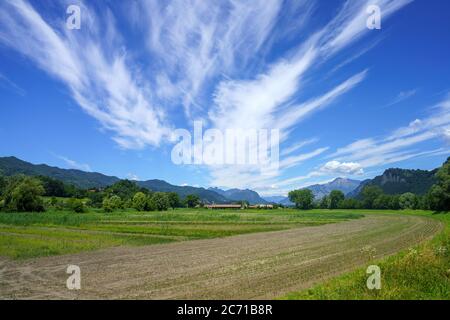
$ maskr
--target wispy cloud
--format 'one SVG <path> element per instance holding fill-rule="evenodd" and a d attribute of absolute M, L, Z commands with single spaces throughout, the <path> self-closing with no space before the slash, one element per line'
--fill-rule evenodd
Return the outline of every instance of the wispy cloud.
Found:
<path fill-rule="evenodd" d="M 368 31 L 366 24 L 368 2 L 361 3 L 347 2 L 335 19 L 296 48 L 295 52 L 273 63 L 266 71 L 261 73 L 249 80 L 238 80 L 228 79 L 221 82 L 216 88 L 213 108 L 208 114 L 214 127 L 222 128 L 276 128 L 282 131 L 281 137 L 282 141 L 287 139 L 289 135 L 289 129 L 298 126 L 299 122 L 314 113 L 333 103 L 341 96 L 359 84 L 367 75 L 367 69 L 354 75 L 334 88 L 322 95 L 305 102 L 296 101 L 296 97 L 302 88 L 302 81 L 306 73 L 311 69 L 314 64 L 321 63 L 347 47 Z M 401 1 L 376 1 L 384 10 L 384 19 L 411 1 Z M 231 176 L 239 175 L 241 183 L 255 184 L 255 180 L 252 175 L 253 168 L 246 172 L 239 168 Z M 231 169 L 227 168 L 221 173 L 221 169 L 214 168 L 212 173 L 214 183 L 224 186 L 228 178 L 221 181 L 217 177 L 224 177 L 229 174 Z M 282 160 L 282 170 L 302 162 L 304 155 L 299 155 Z M 327 150 L 325 146 L 310 154 L 312 158 Z M 257 180 L 267 184 L 271 180 L 257 178 Z"/>
<path fill-rule="evenodd" d="M 137 68 L 127 56 L 117 39 L 120 39 L 111 14 L 107 9 L 104 17 L 97 16 L 87 5 L 83 5 L 83 33 L 65 28 L 64 21 L 54 21 L 50 25 L 28 2 L 21 0 L 4 0 L 0 5 L 0 41 L 16 50 L 34 62 L 51 76 L 65 84 L 76 102 L 90 115 L 97 119 L 106 128 L 114 132 L 114 140 L 124 148 L 141 148 L 147 145 L 158 145 L 168 131 L 164 123 L 165 112 L 153 104 L 145 80 L 139 81 L 133 70 Z M 101 31 L 103 27 L 108 29 L 109 37 Z M 56 24 L 59 28 L 57 32 L 52 26 Z"/>
<path fill-rule="evenodd" d="M 2 87 L 11 91 L 21 96 L 25 96 L 26 95 L 26 91 L 8 78 L 4 75 L 0 73 L 0 87 Z"/>
<path fill-rule="evenodd" d="M 285 169 L 293 167 L 309 159 L 310 159 L 314 158 L 323 153 L 329 149 L 328 147 L 322 147 L 324 148 L 319 148 L 311 152 L 294 156 L 288 157 L 282 160 L 280 164 L 280 168 Z"/>
<path fill-rule="evenodd" d="M 450 96 L 437 104 L 432 110 L 432 114 L 424 119 L 417 119 L 411 122 L 408 126 L 399 128 L 395 130 L 388 135 L 383 137 L 367 138 L 358 140 L 344 147 L 339 148 L 336 152 L 327 156 L 336 160 L 357 161 L 364 167 L 371 167 L 379 165 L 393 163 L 423 155 L 429 152 L 433 155 L 434 150 L 413 152 L 412 147 L 426 141 L 433 140 L 445 137 L 447 131 L 450 127 Z"/>
<path fill-rule="evenodd" d="M 203 0 L 139 1 L 124 3 L 128 24 L 137 40 L 145 44 L 144 50 L 135 48 L 116 25 L 116 11 L 110 10 L 107 3 L 100 13 L 93 4 L 81 1 L 83 21 L 81 30 L 68 30 L 60 16 L 56 17 L 41 13 L 26 0 L 5 0 L 0 3 L 0 43 L 14 49 L 52 77 L 64 84 L 77 104 L 111 133 L 115 143 L 126 149 L 159 146 L 166 143 L 175 125 L 180 122 L 188 126 L 192 120 L 201 119 L 208 128 L 267 129 L 280 129 L 282 146 L 280 170 L 261 175 L 258 166 L 209 166 L 205 168 L 210 175 L 212 185 L 227 187 L 233 186 L 260 188 L 277 185 L 285 185 L 335 172 L 359 173 L 362 168 L 387 159 L 393 160 L 406 155 L 398 153 L 415 144 L 430 139 L 440 132 L 445 137 L 443 117 L 430 117 L 398 130 L 389 137 L 364 139 L 342 148 L 332 154 L 321 170 L 317 166 L 311 174 L 277 181 L 287 170 L 326 155 L 330 150 L 328 146 L 318 145 L 312 150 L 303 150 L 318 139 L 294 142 L 290 139 L 293 132 L 301 128 L 301 122 L 327 109 L 369 77 L 369 72 L 363 68 L 323 84 L 313 95 L 309 95 L 308 85 L 315 76 L 315 71 L 333 58 L 338 66 L 329 66 L 332 72 L 349 63 L 374 46 L 368 46 L 358 54 L 342 60 L 337 57 L 369 32 L 366 26 L 367 8 L 370 3 L 382 7 L 383 23 L 394 13 L 408 4 L 411 0 L 381 0 L 347 1 L 338 9 L 335 16 L 312 32 L 302 33 L 304 27 L 316 12 L 317 2 L 306 0 L 287 2 L 280 0 L 262 0 L 248 1 L 226 0 L 212 3 Z M 408 99 L 416 92 L 403 92 L 397 99 Z M 279 43 L 288 39 L 290 46 L 285 50 Z M 371 147 L 379 158 L 366 153 Z M 65 12 L 64 1 L 56 5 Z M 269 54 L 271 48 L 277 54 Z"/>
<path fill-rule="evenodd" d="M 296 143 L 287 148 L 283 149 L 280 154 L 282 156 L 286 156 L 308 145 L 318 142 L 320 140 L 317 138 L 313 138 L 305 140 Z"/>
<path fill-rule="evenodd" d="M 233 74 L 236 69 L 246 68 L 249 60 L 258 52 L 270 33 L 275 23 L 282 4 L 281 0 L 258 0 L 250 2 L 238 1 L 223 1 L 212 4 L 206 1 L 200 0 L 187 1 L 177 0 L 168 2 L 147 0 L 136 3 L 140 12 L 141 30 L 147 34 L 147 46 L 151 56 L 157 56 L 161 67 L 158 72 L 163 79 L 167 79 L 166 87 L 175 88 L 188 118 L 194 117 L 204 110 L 202 94 L 210 87 L 209 82 L 224 74 Z"/>
<path fill-rule="evenodd" d="M 404 91 L 400 92 L 393 100 L 383 107 L 389 107 L 398 104 L 416 95 L 416 94 L 418 90 L 416 89 L 412 89 L 414 90 Z"/>
<path fill-rule="evenodd" d="M 67 157 L 63 156 L 56 156 L 60 159 L 66 164 L 69 168 L 74 169 L 91 172 L 92 171 L 91 167 L 87 164 L 80 163 Z"/>

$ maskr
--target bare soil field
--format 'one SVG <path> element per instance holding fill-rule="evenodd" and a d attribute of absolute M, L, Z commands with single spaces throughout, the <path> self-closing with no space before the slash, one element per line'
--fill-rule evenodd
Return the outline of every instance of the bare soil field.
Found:
<path fill-rule="evenodd" d="M 326 279 L 369 263 L 374 254 L 376 259 L 390 255 L 428 239 L 441 230 L 442 225 L 437 221 L 425 217 L 393 215 L 368 215 L 363 218 L 340 223 L 278 231 L 241 235 L 222 238 L 188 241 L 137 247 L 120 247 L 77 254 L 39 258 L 22 261 L 0 260 L 0 298 L 5 299 L 272 299 L 287 293 L 307 288 Z M 66 281 L 69 276 L 66 271 L 68 265 L 78 265 L 81 269 L 81 290 L 67 290 Z M 361 250 L 368 245 L 372 250 Z"/>

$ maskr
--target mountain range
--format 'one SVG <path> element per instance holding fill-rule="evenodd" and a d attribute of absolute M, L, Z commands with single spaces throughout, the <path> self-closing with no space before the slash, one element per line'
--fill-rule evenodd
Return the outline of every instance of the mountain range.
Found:
<path fill-rule="evenodd" d="M 324 197 L 330 194 L 334 190 L 339 190 L 346 194 L 353 191 L 360 185 L 361 181 L 343 178 L 337 178 L 332 181 L 324 184 L 317 184 L 306 187 L 308 189 L 312 191 L 314 195 L 316 200 L 322 199 Z"/>
<path fill-rule="evenodd" d="M 383 174 L 372 179 L 361 181 L 343 178 L 337 178 L 330 182 L 323 184 L 316 184 L 304 188 L 313 191 L 316 200 L 328 195 L 333 190 L 340 190 L 349 197 L 357 198 L 365 185 L 378 186 L 387 194 L 399 194 L 410 192 L 420 195 L 425 194 L 436 181 L 435 175 L 437 169 L 429 171 L 393 168 L 386 170 Z M 34 176 L 47 176 L 84 189 L 93 188 L 104 188 L 122 180 L 117 177 L 94 172 L 88 172 L 72 169 L 63 169 L 42 164 L 33 164 L 14 157 L 0 157 L 0 174 L 7 176 L 18 174 L 22 174 Z M 189 186 L 176 186 L 162 180 L 135 181 L 140 186 L 154 191 L 169 192 L 176 192 L 183 198 L 190 194 L 198 195 L 202 201 L 210 203 L 228 203 L 236 201 L 247 201 L 251 204 L 278 203 L 288 206 L 292 204 L 287 197 L 279 196 L 266 197 L 262 198 L 257 192 L 249 189 L 234 189 L 224 190 L 217 188 L 201 188 Z"/>
<path fill-rule="evenodd" d="M 247 201 L 251 204 L 265 204 L 268 202 L 267 201 L 260 197 L 260 195 L 256 192 L 252 190 L 247 189 L 243 190 L 239 189 L 234 189 L 224 190 L 217 188 L 210 188 L 207 190 L 213 191 L 224 196 L 224 197 L 233 201 L 239 201 L 243 200 Z"/>
<path fill-rule="evenodd" d="M 357 198 L 364 186 L 377 186 L 381 188 L 385 194 L 389 194 L 391 195 L 409 192 L 419 195 L 423 195 L 436 183 L 436 179 L 435 175 L 438 169 L 430 170 L 432 171 L 424 170 L 416 170 L 395 168 L 391 168 L 384 171 L 383 175 L 376 176 L 375 178 L 362 181 L 358 187 L 348 194 L 349 197 Z"/>
<path fill-rule="evenodd" d="M 95 188 L 104 188 L 113 184 L 121 180 L 120 178 L 113 176 L 108 176 L 100 173 L 92 172 L 88 172 L 72 169 L 63 169 L 42 164 L 33 164 L 14 157 L 0 157 L 0 174 L 7 176 L 18 174 L 34 176 L 47 176 L 84 189 Z M 212 203 L 229 203 L 233 201 L 246 200 L 253 204 L 256 203 L 266 203 L 255 191 L 234 189 L 226 191 L 218 189 L 208 189 L 189 186 L 179 186 L 173 185 L 165 181 L 156 180 L 138 181 L 134 181 L 140 186 L 158 192 L 177 192 L 181 198 L 185 198 L 189 194 L 197 195 L 202 201 Z"/>
<path fill-rule="evenodd" d="M 321 199 L 329 194 L 334 190 L 339 190 L 346 194 L 353 191 L 360 185 L 361 181 L 343 178 L 337 178 L 332 181 L 324 184 L 317 184 L 306 187 L 302 189 L 308 189 L 312 191 L 316 200 Z M 274 197 L 265 197 L 264 199 L 269 202 L 274 203 L 278 203 L 289 206 L 294 204 L 289 201 L 289 197 L 280 197 L 276 196 Z"/>

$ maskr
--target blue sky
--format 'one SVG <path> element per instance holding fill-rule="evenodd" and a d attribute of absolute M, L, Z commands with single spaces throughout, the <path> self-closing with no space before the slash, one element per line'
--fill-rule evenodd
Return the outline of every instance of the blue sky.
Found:
<path fill-rule="evenodd" d="M 342 176 L 363 180 L 379 174 L 389 167 L 432 169 L 440 165 L 450 153 L 450 2 L 437 0 L 314 1 L 310 0 L 210 1 L 49 1 L 4 0 L 0 4 L 0 156 L 14 155 L 30 162 L 99 172 L 131 179 L 163 179 L 173 184 L 184 185 L 252 188 L 264 195 L 284 195 L 290 190 Z M 179 128 L 191 131 L 194 121 L 202 121 L 205 128 L 279 129 L 281 137 L 279 170 L 262 175 L 258 167 L 249 165 L 175 165 L 171 159 L 174 130 Z M 81 7 L 81 29 L 69 30 L 66 26 L 66 9 L 71 3 Z M 366 27 L 367 7 L 374 4 L 381 8 L 381 30 L 370 30 Z"/>

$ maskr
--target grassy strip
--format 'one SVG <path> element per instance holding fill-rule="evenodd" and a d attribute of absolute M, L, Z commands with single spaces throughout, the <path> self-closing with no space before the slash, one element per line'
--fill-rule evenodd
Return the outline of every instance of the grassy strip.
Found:
<path fill-rule="evenodd" d="M 35 230 L 31 229 L 24 233 L 0 233 L 0 254 L 14 259 L 21 259 L 46 256 L 74 253 L 99 249 L 107 247 L 111 247 L 125 245 L 146 245 L 171 242 L 174 239 L 160 237 L 156 236 L 152 237 L 148 237 L 124 235 L 90 234 L 67 232 L 59 230 Z"/>
<path fill-rule="evenodd" d="M 379 299 L 383 300 L 424 299 L 450 299 L 450 213 L 433 214 L 425 211 L 410 212 L 404 213 L 432 217 L 441 221 L 446 225 L 443 231 L 431 241 L 427 242 L 409 250 L 379 261 L 368 263 L 377 265 L 381 268 L 382 284 L 381 290 L 369 290 L 366 285 L 367 277 L 366 268 L 361 268 L 355 271 L 325 282 L 310 289 L 291 293 L 281 299 L 298 300 L 372 300 Z"/>

